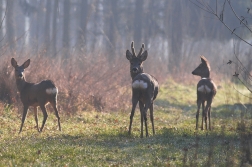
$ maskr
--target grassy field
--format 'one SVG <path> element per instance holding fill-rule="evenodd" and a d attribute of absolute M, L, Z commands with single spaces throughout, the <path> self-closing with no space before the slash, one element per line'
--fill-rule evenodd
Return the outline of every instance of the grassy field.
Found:
<path fill-rule="evenodd" d="M 21 122 L 21 117 L 12 106 L 5 105 L 0 112 L 0 166 L 247 166 L 251 165 L 252 137 L 252 113 L 251 100 L 236 92 L 233 88 L 234 86 L 246 95 L 250 95 L 243 87 L 228 83 L 222 83 L 214 100 L 212 107 L 212 113 L 213 131 L 207 131 L 195 130 L 196 97 L 195 86 L 181 85 L 173 81 L 169 81 L 162 85 L 158 98 L 155 103 L 154 111 L 156 135 L 152 135 L 150 120 L 148 121 L 150 137 L 146 138 L 140 138 L 140 115 L 137 109 L 133 123 L 132 135 L 130 137 L 127 132 L 129 123 L 130 108 L 125 111 L 111 112 L 79 111 L 74 115 L 68 116 L 61 113 L 62 132 L 57 130 L 57 121 L 55 116 L 50 112 L 44 131 L 41 134 L 36 131 L 34 118 L 32 112 L 29 112 L 21 134 L 18 134 L 19 127 Z M 40 124 L 42 120 L 42 116 L 40 112 L 39 118 Z"/>

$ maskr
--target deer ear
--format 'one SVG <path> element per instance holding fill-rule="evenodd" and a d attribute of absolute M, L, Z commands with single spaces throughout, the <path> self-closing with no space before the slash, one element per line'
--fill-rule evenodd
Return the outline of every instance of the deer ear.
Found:
<path fill-rule="evenodd" d="M 141 61 L 145 61 L 147 59 L 148 53 L 146 49 L 139 57 L 141 60 Z"/>
<path fill-rule="evenodd" d="M 201 62 L 205 64 L 207 64 L 207 59 L 203 56 L 201 56 Z"/>
<path fill-rule="evenodd" d="M 133 56 L 128 49 L 126 52 L 126 57 L 129 61 L 130 60 L 134 57 Z"/>
<path fill-rule="evenodd" d="M 11 64 L 13 67 L 17 67 L 17 62 L 13 57 L 11 60 Z"/>
<path fill-rule="evenodd" d="M 28 67 L 30 63 L 30 59 L 28 59 L 28 60 L 24 62 L 22 66 L 23 66 L 24 69 Z"/>

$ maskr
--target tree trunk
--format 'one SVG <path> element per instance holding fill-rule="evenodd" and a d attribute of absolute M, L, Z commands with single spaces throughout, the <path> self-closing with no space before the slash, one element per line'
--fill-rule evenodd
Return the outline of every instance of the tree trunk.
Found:
<path fill-rule="evenodd" d="M 177 0 L 179 1 L 173 1 L 172 4 L 172 8 L 169 9 L 173 11 L 170 11 L 169 14 L 170 15 L 167 21 L 167 23 L 169 19 L 170 27 L 169 25 L 170 28 L 166 35 L 168 36 L 169 44 L 169 53 L 170 51 L 169 58 L 169 64 L 168 66 L 169 70 L 175 72 L 179 72 L 180 67 L 182 60 L 182 46 L 183 42 L 182 38 L 183 36 L 182 21 L 181 19 L 182 15 L 181 0 Z M 169 2 L 166 3 L 167 8 L 170 8 L 167 6 L 170 6 Z"/>
<path fill-rule="evenodd" d="M 58 0 L 55 0 L 54 3 L 53 10 L 53 14 L 52 29 L 52 55 L 54 58 L 57 54 L 57 18 L 58 14 L 57 16 L 58 6 Z"/>
<path fill-rule="evenodd" d="M 51 18 L 51 2 L 52 2 L 51 0 L 47 0 L 46 5 L 46 12 L 45 21 L 44 26 L 45 24 L 44 35 L 44 44 L 45 56 L 48 56 L 50 53 L 50 30 L 51 20 L 50 22 Z"/>
<path fill-rule="evenodd" d="M 105 43 L 106 43 L 107 52 L 109 57 L 108 56 L 108 61 L 112 63 L 113 59 L 114 60 L 116 53 L 115 54 L 116 42 L 116 31 L 117 13 L 117 1 L 113 0 L 109 0 L 106 5 L 108 10 L 107 11 L 109 12 L 108 17 L 105 18 L 106 23 L 108 23 L 106 27 L 106 34 L 108 38 Z"/>
<path fill-rule="evenodd" d="M 6 22 L 6 32 L 7 38 L 9 45 L 9 47 L 11 51 L 15 51 L 16 46 L 15 43 L 15 32 L 14 25 L 15 27 L 14 18 L 14 14 L 13 16 L 14 10 L 14 0 L 9 0 L 7 1 L 7 5 Z"/>
<path fill-rule="evenodd" d="M 70 40 L 69 36 L 70 34 L 69 35 L 70 19 L 70 1 L 68 0 L 64 0 L 64 4 L 63 11 L 64 11 L 63 18 L 63 42 L 62 40 L 63 44 L 64 58 L 68 58 L 70 53 L 69 48 L 70 50 L 70 43 L 69 39 Z"/>
<path fill-rule="evenodd" d="M 142 18 L 143 8 L 143 0 L 136 0 L 135 3 L 135 9 L 134 24 L 134 40 L 136 44 L 137 47 L 138 45 L 140 49 L 142 37 L 142 24 L 143 16 Z"/>
<path fill-rule="evenodd" d="M 86 32 L 88 20 L 89 10 L 88 0 L 81 0 L 80 5 L 80 12 L 79 23 L 79 27 L 77 31 L 78 31 L 78 35 L 77 39 L 78 43 L 78 47 L 80 51 L 80 53 L 83 53 L 85 50 L 87 39 L 86 38 Z"/>
<path fill-rule="evenodd" d="M 152 19 L 156 17 L 155 14 L 160 11 L 155 11 L 153 8 L 155 4 L 154 5 L 155 0 L 149 0 L 149 3 L 147 8 L 148 10 L 144 15 L 145 24 L 144 27 L 145 27 L 144 32 L 145 36 L 144 34 L 144 42 L 147 47 L 149 43 L 149 41 L 152 37 L 152 32 L 155 32 L 155 34 L 157 30 L 155 30 L 155 26 L 153 26 L 153 22 L 156 21 Z"/>
<path fill-rule="evenodd" d="M 4 17 L 5 9 L 3 5 L 3 1 L 5 0 L 0 0 L 0 43 L 3 39 L 3 27 Z"/>
<path fill-rule="evenodd" d="M 89 42 L 90 42 L 90 46 L 91 46 L 90 48 L 93 52 L 95 49 L 95 48 L 97 41 L 98 32 L 100 32 L 99 27 L 100 29 L 100 23 L 99 25 L 100 18 L 99 20 L 100 15 L 100 12 L 98 7 L 101 3 L 101 0 L 96 0 L 91 2 L 93 3 L 90 5 L 95 6 L 95 8 L 92 12 L 93 16 L 94 14 L 93 19 L 93 25 L 92 29 L 94 34 Z"/>

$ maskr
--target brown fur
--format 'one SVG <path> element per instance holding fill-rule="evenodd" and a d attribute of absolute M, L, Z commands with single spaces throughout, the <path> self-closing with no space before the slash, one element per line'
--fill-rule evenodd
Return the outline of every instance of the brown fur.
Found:
<path fill-rule="evenodd" d="M 200 107 L 202 104 L 202 122 L 201 127 L 202 131 L 203 129 L 204 119 L 205 121 L 205 129 L 208 129 L 207 122 L 207 118 L 209 121 L 209 130 L 211 130 L 212 129 L 211 124 L 211 107 L 212 101 L 217 92 L 217 88 L 215 84 L 210 78 L 210 65 L 207 59 L 203 56 L 201 56 L 201 63 L 192 73 L 193 75 L 197 75 L 201 77 L 201 80 L 198 82 L 197 87 L 197 105 L 198 107 L 196 115 L 196 129 L 198 129 L 198 120 Z M 204 88 L 210 89 L 211 91 L 209 92 Z M 205 101 L 207 102 L 206 107 L 205 105 Z"/>
<path fill-rule="evenodd" d="M 19 133 L 21 133 L 22 129 L 27 113 L 28 107 L 30 106 L 34 107 L 34 113 L 36 124 L 37 129 L 40 133 L 41 132 L 45 124 L 48 115 L 45 107 L 47 103 L 50 103 L 54 109 L 58 122 L 59 130 L 61 130 L 60 121 L 60 119 L 57 108 L 57 89 L 53 82 L 50 80 L 45 80 L 39 83 L 32 83 L 26 82 L 24 74 L 24 69 L 28 67 L 30 63 L 30 59 L 29 59 L 20 66 L 18 66 L 16 60 L 12 57 L 11 62 L 12 65 L 15 69 L 15 77 L 18 90 L 20 93 L 21 102 L 23 103 L 23 112 L 22 121 Z M 42 125 L 40 129 L 38 127 L 37 108 L 39 105 L 43 113 L 43 120 Z M 55 93 L 48 94 L 46 91 L 48 89 L 55 89 Z"/>
<path fill-rule="evenodd" d="M 147 50 L 143 52 L 144 48 L 144 44 L 143 43 L 139 53 L 136 57 L 133 41 L 131 45 L 132 52 L 131 54 L 129 50 L 126 51 L 126 58 L 130 61 L 131 65 L 130 64 L 130 69 L 132 80 L 132 84 L 135 82 L 140 83 L 144 83 L 145 85 L 143 86 L 135 87 L 132 85 L 132 108 L 130 118 L 129 132 L 127 133 L 131 134 L 131 128 L 134 114 L 137 103 L 139 102 L 139 106 L 141 115 L 141 137 L 143 137 L 143 119 L 145 122 L 146 134 L 146 138 L 148 136 L 147 119 L 147 111 L 149 108 L 150 112 L 150 117 L 152 124 L 153 135 L 154 134 L 155 134 L 154 124 L 153 111 L 153 103 L 158 93 L 159 86 L 157 81 L 154 77 L 149 74 L 143 72 L 143 61 L 145 61 L 146 60 L 148 55 Z"/>

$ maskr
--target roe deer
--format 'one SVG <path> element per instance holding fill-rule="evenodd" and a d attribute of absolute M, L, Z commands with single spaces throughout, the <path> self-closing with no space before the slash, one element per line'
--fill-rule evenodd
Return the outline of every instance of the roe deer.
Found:
<path fill-rule="evenodd" d="M 47 103 L 51 104 L 55 111 L 56 116 L 58 120 L 58 125 L 60 132 L 61 130 L 60 119 L 57 108 L 57 96 L 58 90 L 57 88 L 51 80 L 44 80 L 39 83 L 32 83 L 26 82 L 24 74 L 24 69 L 28 67 L 30 63 L 30 59 L 29 59 L 22 64 L 24 65 L 19 66 L 14 58 L 12 58 L 11 61 L 12 66 L 15 68 L 15 75 L 16 83 L 18 90 L 20 94 L 21 101 L 23 104 L 23 110 L 22 121 L 19 133 L 21 133 L 24 122 L 26 118 L 27 112 L 29 106 L 33 106 L 34 108 L 34 113 L 36 124 L 37 130 L 41 133 L 48 116 L 48 115 L 45 107 Z M 39 130 L 38 123 L 37 112 L 37 108 L 39 105 L 43 113 L 43 120 L 41 128 Z"/>
<path fill-rule="evenodd" d="M 201 56 L 201 64 L 191 73 L 194 75 L 200 76 L 201 78 L 197 85 L 197 107 L 198 107 L 196 115 L 196 131 L 198 128 L 198 122 L 200 106 L 202 103 L 202 121 L 201 128 L 203 131 L 203 124 L 205 119 L 205 127 L 206 131 L 208 129 L 207 122 L 207 116 L 209 120 L 209 130 L 211 130 L 211 117 L 210 119 L 211 113 L 211 107 L 212 101 L 215 95 L 216 95 L 217 89 L 215 84 L 210 78 L 210 65 L 207 59 L 203 56 Z M 205 101 L 207 101 L 207 105 L 205 107 Z"/>
<path fill-rule="evenodd" d="M 154 124 L 153 113 L 153 102 L 157 96 L 159 87 L 157 80 L 151 75 L 143 72 L 143 61 L 145 61 L 146 60 L 148 55 L 147 50 L 143 52 L 144 48 L 144 44 L 142 44 L 142 46 L 138 55 L 136 57 L 134 46 L 134 42 L 132 42 L 131 45 L 132 52 L 131 54 L 129 50 L 126 51 L 126 58 L 129 60 L 130 64 L 130 72 L 132 80 L 132 108 L 130 118 L 130 122 L 129 129 L 128 133 L 131 134 L 131 128 L 134 114 L 137 103 L 139 102 L 139 105 L 141 117 L 141 139 L 143 136 L 143 120 L 145 121 L 146 135 L 147 138 L 148 136 L 147 119 L 147 111 L 149 108 L 150 112 L 150 117 L 152 124 L 153 135 L 154 134 L 155 134 Z"/>

